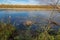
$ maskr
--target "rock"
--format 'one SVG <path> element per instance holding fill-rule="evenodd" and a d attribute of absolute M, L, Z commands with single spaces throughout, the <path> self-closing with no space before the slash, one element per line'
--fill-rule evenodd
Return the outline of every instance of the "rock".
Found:
<path fill-rule="evenodd" d="M 25 21 L 23 24 L 26 26 L 30 26 L 34 23 L 33 22 L 28 20 L 29 21 Z"/>

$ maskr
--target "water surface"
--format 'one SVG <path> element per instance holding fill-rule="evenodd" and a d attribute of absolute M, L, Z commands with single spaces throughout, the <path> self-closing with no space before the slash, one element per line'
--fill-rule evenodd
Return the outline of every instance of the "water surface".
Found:
<path fill-rule="evenodd" d="M 2 22 L 8 22 L 6 21 L 10 20 L 11 24 L 17 23 L 15 25 L 18 29 L 20 25 L 20 24 L 27 20 L 28 20 L 42 24 L 42 26 L 48 24 L 48 21 L 47 21 L 50 17 L 51 13 L 53 12 L 52 16 L 52 20 L 60 24 L 60 13 L 57 11 L 52 12 L 54 11 L 48 11 L 42 10 L 44 11 L 18 11 L 6 10 L 0 10 L 0 20 L 4 21 Z M 55 25 L 55 27 L 56 29 L 58 25 Z M 33 27 L 36 27 L 34 24 Z"/>

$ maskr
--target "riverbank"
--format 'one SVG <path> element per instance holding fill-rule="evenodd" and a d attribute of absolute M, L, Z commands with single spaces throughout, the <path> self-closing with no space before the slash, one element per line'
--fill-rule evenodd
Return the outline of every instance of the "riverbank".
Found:
<path fill-rule="evenodd" d="M 35 10 L 51 10 L 55 9 L 56 10 L 60 10 L 60 5 L 55 8 L 54 7 L 56 6 L 46 5 L 0 5 L 0 9 L 3 9 L 8 10 L 6 9 L 11 10 L 24 10 L 22 11 L 28 10 L 26 11 Z"/>

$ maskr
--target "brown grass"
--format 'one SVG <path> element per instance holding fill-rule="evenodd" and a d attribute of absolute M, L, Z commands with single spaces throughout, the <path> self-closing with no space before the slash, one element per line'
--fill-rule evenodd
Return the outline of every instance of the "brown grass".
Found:
<path fill-rule="evenodd" d="M 0 9 L 3 8 L 3 9 L 6 8 L 7 9 L 11 8 L 12 9 L 13 7 L 14 11 L 17 7 L 19 10 L 19 7 L 21 11 L 23 9 L 26 10 L 26 9 L 33 10 L 33 9 L 36 10 L 34 9 L 39 10 L 49 10 L 54 9 L 54 4 L 53 6 L 49 5 L 0 5 Z M 60 5 L 58 5 L 57 9 L 59 9 L 60 11 Z"/>

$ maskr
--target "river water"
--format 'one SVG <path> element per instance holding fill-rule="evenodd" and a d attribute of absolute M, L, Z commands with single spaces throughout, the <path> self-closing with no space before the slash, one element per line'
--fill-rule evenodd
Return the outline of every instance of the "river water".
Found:
<path fill-rule="evenodd" d="M 47 20 L 49 19 L 52 12 L 54 13 L 52 14 L 52 19 L 50 19 L 58 23 L 58 24 L 60 24 L 60 13 L 58 11 L 54 11 L 54 12 L 53 11 L 38 10 L 38 11 L 12 11 L 12 10 L 0 10 L 0 20 L 4 22 L 7 22 L 8 20 L 10 20 L 11 24 L 14 24 L 16 26 L 16 28 L 19 28 L 20 26 L 19 26 L 21 23 L 23 23 L 24 21 L 29 20 L 29 21 L 33 21 L 34 22 L 40 23 L 42 27 L 43 25 L 47 25 L 48 24 L 48 21 Z M 53 24 L 55 26 L 54 28 L 57 28 L 57 26 L 59 26 L 59 25 L 55 25 Z M 33 25 L 33 28 L 37 26 Z M 15 24 L 14 23 L 15 23 Z M 35 29 L 36 29 L 36 28 Z"/>

